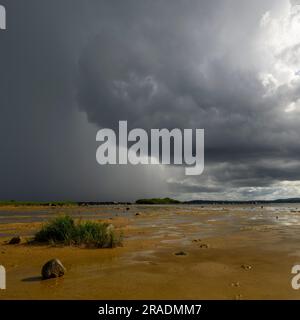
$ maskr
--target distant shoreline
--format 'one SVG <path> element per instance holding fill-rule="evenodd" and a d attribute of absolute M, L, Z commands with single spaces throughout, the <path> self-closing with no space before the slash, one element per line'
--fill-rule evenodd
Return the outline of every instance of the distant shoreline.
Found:
<path fill-rule="evenodd" d="M 253 205 L 276 204 L 293 203 L 300 203 L 300 198 L 274 199 L 276 200 L 201 200 L 181 201 L 169 198 L 148 198 L 146 199 L 139 199 L 134 202 L 128 202 L 106 201 L 51 201 L 47 202 L 31 201 L 0 201 L 0 207 L 11 206 L 32 206 L 55 207 L 78 206 L 90 206 L 113 205 L 177 205 L 181 204 L 190 205 L 240 205 L 244 204 Z"/>

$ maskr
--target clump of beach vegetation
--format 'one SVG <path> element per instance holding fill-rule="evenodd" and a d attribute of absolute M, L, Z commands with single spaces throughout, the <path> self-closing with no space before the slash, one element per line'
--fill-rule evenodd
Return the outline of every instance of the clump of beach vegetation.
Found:
<path fill-rule="evenodd" d="M 34 242 L 38 243 L 57 244 L 81 246 L 100 248 L 112 248 L 121 245 L 122 241 L 122 235 L 117 235 L 112 225 L 107 223 L 103 223 L 88 221 L 80 221 L 76 222 L 73 218 L 67 215 L 63 215 L 55 218 L 44 225 L 34 236 Z"/>

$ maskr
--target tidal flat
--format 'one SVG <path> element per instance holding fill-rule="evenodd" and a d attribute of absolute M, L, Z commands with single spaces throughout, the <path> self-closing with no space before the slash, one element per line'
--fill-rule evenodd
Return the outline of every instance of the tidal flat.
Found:
<path fill-rule="evenodd" d="M 52 207 L 17 207 L 9 206 L 0 208 L 0 264 L 6 268 L 7 282 L 6 290 L 0 290 L 0 299 L 300 299 L 300 290 L 292 289 L 291 282 L 294 276 L 291 272 L 293 266 L 300 263 L 300 204 L 254 205 L 180 205 L 120 205 Z M 116 231 L 124 233 L 123 246 L 111 249 L 92 249 L 73 246 L 31 244 L 27 242 L 41 227 L 44 223 L 60 214 L 67 214 L 76 219 L 104 222 L 114 225 Z M 60 259 L 66 268 L 66 274 L 61 278 L 46 280 L 41 280 L 41 269 L 44 263 L 53 258 Z M 10 245 L 6 243 L 17 234 L 23 239 L 20 244 Z"/>

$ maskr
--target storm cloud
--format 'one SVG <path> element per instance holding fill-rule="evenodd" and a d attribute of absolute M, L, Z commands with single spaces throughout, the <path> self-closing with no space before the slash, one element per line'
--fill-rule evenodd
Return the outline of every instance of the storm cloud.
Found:
<path fill-rule="evenodd" d="M 136 0 L 118 1 L 75 0 L 51 1 L 3 1 L 8 13 L 7 31 L 0 33 L 1 149 L 0 171 L 3 182 L 0 189 L 0 198 L 25 199 L 132 200 L 141 196 L 171 195 L 181 199 L 225 198 L 241 199 L 300 196 L 300 127 L 300 7 L 297 1 L 279 0 L 248 1 L 218 0 L 209 1 L 191 0 L 140 1 Z M 131 166 L 101 167 L 96 164 L 95 155 L 97 145 L 95 141 L 96 131 L 100 128 L 117 128 L 119 120 L 127 120 L 130 128 L 205 128 L 205 173 L 198 177 L 185 177 L 183 167 Z"/>

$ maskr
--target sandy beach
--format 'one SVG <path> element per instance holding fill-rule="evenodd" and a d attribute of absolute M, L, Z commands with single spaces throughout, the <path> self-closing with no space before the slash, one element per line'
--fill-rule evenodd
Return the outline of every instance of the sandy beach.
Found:
<path fill-rule="evenodd" d="M 294 290 L 291 285 L 292 276 L 291 269 L 296 264 L 300 264 L 300 204 L 257 206 L 246 205 L 206 206 L 178 205 L 154 206 L 132 205 L 128 207 L 119 205 L 87 207 L 0 207 L 0 263 L 7 269 L 7 289 L 0 291 L 0 299 L 300 299 L 300 291 Z M 123 247 L 111 249 L 91 249 L 72 247 L 30 245 L 25 241 L 31 238 L 44 222 L 60 214 L 68 214 L 77 219 L 102 221 L 106 221 L 113 224 L 117 231 L 122 231 L 124 235 Z M 53 258 L 59 258 L 68 270 L 63 278 L 42 281 L 40 276 L 43 264 Z M 22 243 L 17 245 L 9 245 L 5 242 L 15 235 L 22 236 Z"/>

